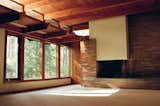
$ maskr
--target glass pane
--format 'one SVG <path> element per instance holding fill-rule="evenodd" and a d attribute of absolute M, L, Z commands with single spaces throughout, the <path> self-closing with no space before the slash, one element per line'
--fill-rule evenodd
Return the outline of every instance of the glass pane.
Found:
<path fill-rule="evenodd" d="M 69 77 L 70 76 L 69 73 L 70 73 L 69 70 L 70 69 L 69 64 L 69 51 L 68 47 L 65 46 L 61 46 L 60 51 L 60 77 Z"/>
<path fill-rule="evenodd" d="M 45 45 L 45 78 L 56 78 L 57 76 L 56 65 L 57 61 L 56 57 L 57 59 L 56 50 L 56 45 L 48 43 L 46 44 Z"/>
<path fill-rule="evenodd" d="M 28 39 L 25 39 L 24 52 L 24 78 L 25 80 L 36 79 L 41 79 L 41 44 L 40 42 Z"/>
<path fill-rule="evenodd" d="M 7 36 L 7 47 L 6 62 L 6 79 L 9 79 L 18 78 L 18 38 L 14 36 Z"/>

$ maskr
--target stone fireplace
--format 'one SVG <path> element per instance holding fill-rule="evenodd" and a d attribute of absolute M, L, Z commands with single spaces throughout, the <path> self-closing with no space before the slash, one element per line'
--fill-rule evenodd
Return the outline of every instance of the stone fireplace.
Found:
<path fill-rule="evenodd" d="M 130 89 L 128 88 L 140 89 L 138 88 L 145 89 L 160 89 L 160 83 L 159 79 L 155 78 L 147 78 L 139 76 L 138 72 L 136 75 L 134 71 L 129 69 L 131 63 L 130 62 L 129 64 L 130 60 L 121 60 L 103 61 L 96 61 L 96 41 L 95 39 L 91 39 L 89 40 L 83 41 L 81 42 L 80 57 L 81 71 L 82 69 L 81 75 L 81 79 L 80 83 L 84 86 L 92 87 L 113 88 L 125 88 Z"/>
<path fill-rule="evenodd" d="M 100 87 L 105 87 L 132 88 L 137 89 L 135 88 L 140 88 L 147 89 L 145 88 L 154 89 L 160 89 L 160 44 L 159 40 L 160 38 L 159 34 L 160 32 L 159 28 L 160 22 L 159 20 L 160 16 L 158 12 L 138 14 L 127 17 L 126 23 L 124 17 L 119 17 L 106 20 L 102 21 L 94 22 L 90 24 L 91 35 L 90 39 L 81 42 L 80 56 L 81 74 L 81 83 L 83 86 Z M 125 26 L 127 26 L 127 31 L 125 30 Z M 128 32 L 128 34 L 124 32 Z"/>

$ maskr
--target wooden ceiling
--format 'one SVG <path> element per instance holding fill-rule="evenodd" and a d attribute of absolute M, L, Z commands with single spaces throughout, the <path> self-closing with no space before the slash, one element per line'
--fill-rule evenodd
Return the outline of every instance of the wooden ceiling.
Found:
<path fill-rule="evenodd" d="M 142 12 L 151 11 L 160 10 L 160 0 L 13 0 L 24 5 L 26 11 L 27 10 L 34 10 L 38 12 L 43 13 L 45 19 L 49 19 L 53 18 L 60 21 L 61 25 L 70 25 L 77 24 L 85 22 L 96 19 L 107 17 L 122 15 L 126 15 L 138 13 Z"/>
<path fill-rule="evenodd" d="M 88 24 L 87 22 L 92 20 L 109 17 L 123 15 L 127 15 L 145 12 L 150 11 L 159 11 L 160 9 L 160 0 L 0 0 L 0 27 L 1 27 L 13 30 L 21 33 L 26 35 L 30 35 L 33 37 L 37 37 L 44 40 L 48 40 L 65 43 L 64 42 L 78 41 L 82 39 L 81 37 L 78 37 L 73 34 L 72 31 L 73 30 L 84 28 L 88 28 Z M 67 24 L 70 27 L 66 27 Z"/>
<path fill-rule="evenodd" d="M 54 19 L 45 20 L 44 18 L 44 14 L 42 14 L 33 10 L 32 11 L 30 10 L 24 11 L 24 5 L 10 0 L 1 0 L 0 3 L 0 28 L 6 28 L 8 34 L 10 35 L 14 35 L 30 37 L 41 40 L 46 41 L 48 41 L 56 43 L 61 43 L 76 42 L 81 40 L 81 37 L 75 36 L 75 34 L 71 32 L 71 28 L 67 27 L 62 29 L 58 21 Z"/>

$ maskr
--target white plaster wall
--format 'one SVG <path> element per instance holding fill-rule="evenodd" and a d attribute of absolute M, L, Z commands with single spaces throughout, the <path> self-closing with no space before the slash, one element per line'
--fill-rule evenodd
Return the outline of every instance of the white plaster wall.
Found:
<path fill-rule="evenodd" d="M 128 56 L 127 49 L 127 39 L 126 16 L 116 16 L 118 17 L 114 17 L 105 19 L 96 20 L 92 21 L 89 22 L 89 26 L 90 34 L 91 38 L 95 38 L 97 42 L 97 60 L 126 60 Z"/>

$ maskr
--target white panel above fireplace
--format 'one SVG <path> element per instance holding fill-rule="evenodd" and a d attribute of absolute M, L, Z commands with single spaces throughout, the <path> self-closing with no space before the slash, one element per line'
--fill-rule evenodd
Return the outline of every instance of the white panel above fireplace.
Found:
<path fill-rule="evenodd" d="M 127 43 L 128 42 L 127 39 L 126 16 L 117 16 L 119 17 L 114 17 L 110 18 L 97 20 L 91 21 L 89 23 L 90 34 L 91 38 L 95 38 L 97 42 L 97 60 L 126 60 L 128 56 L 127 49 L 128 48 Z"/>

